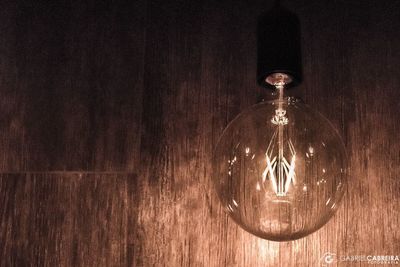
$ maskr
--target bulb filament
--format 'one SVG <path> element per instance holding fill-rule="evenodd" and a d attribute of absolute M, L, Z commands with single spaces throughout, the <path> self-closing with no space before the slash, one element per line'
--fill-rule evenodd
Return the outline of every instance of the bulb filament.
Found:
<path fill-rule="evenodd" d="M 284 133 L 290 120 L 286 116 L 286 111 L 283 107 L 283 92 L 284 84 L 280 83 L 275 85 L 279 92 L 279 97 L 278 106 L 271 121 L 277 127 L 270 141 L 265 154 L 266 156 L 266 166 L 262 176 L 263 185 L 267 180 L 271 180 L 272 187 L 277 196 L 286 196 L 289 189 L 290 185 L 295 183 L 295 165 L 296 153 L 292 142 L 289 138 L 285 138 Z M 291 156 L 290 161 L 285 157 L 285 151 Z M 286 146 L 289 148 L 285 150 Z"/>

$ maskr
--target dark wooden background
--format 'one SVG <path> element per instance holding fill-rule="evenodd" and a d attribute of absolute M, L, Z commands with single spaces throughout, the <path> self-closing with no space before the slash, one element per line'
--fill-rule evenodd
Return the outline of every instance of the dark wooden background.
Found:
<path fill-rule="evenodd" d="M 255 84 L 256 51 L 255 24 L 257 15 L 271 6 L 272 1 L 222 1 L 200 0 L 78 1 L 4 0 L 0 5 L 0 266 L 308 266 L 322 266 L 321 257 L 327 252 L 343 255 L 400 255 L 400 241 L 400 6 L 400 1 L 291 0 L 283 1 L 284 5 L 298 14 L 302 24 L 304 83 L 292 92 L 320 111 L 333 122 L 344 138 L 350 159 L 351 173 L 347 193 L 336 216 L 321 230 L 298 241 L 282 243 L 263 241 L 241 230 L 224 213 L 212 188 L 210 160 L 217 139 L 228 122 L 247 107 L 270 96 Z M 350 266 L 363 266 L 359 263 L 346 263 Z"/>

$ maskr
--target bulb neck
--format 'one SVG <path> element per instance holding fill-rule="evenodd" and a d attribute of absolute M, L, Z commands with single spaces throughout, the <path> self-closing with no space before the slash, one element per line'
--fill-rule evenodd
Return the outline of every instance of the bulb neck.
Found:
<path fill-rule="evenodd" d="M 283 87 L 284 87 L 292 82 L 293 80 L 292 76 L 289 76 L 291 75 L 285 73 L 277 72 L 278 73 L 273 73 L 267 76 L 265 80 L 265 82 L 272 86 L 273 86 L 277 89 L 282 86 Z"/>

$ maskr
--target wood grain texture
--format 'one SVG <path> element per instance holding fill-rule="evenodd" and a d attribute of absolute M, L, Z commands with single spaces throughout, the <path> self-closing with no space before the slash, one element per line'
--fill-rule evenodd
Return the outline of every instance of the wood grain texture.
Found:
<path fill-rule="evenodd" d="M 89 1 L 84 3 L 65 1 L 50 3 L 46 1 L 18 1 L 6 4 L 1 19 L 5 29 L 1 34 L 2 43 L 1 56 L 3 62 L 1 72 L 2 76 L 1 91 L 2 134 L 1 138 L 3 155 L 0 165 L 2 170 L 11 171 L 78 170 L 132 170 L 135 160 L 133 151 L 137 151 L 140 139 L 141 97 L 143 82 L 145 19 L 146 4 L 142 1 L 131 1 L 107 2 Z"/>
<path fill-rule="evenodd" d="M 224 127 L 241 111 L 263 98 L 271 98 L 270 93 L 257 88 L 255 79 L 256 61 L 255 25 L 257 14 L 271 6 L 272 1 L 149 1 L 20 1 L 0 2 L 0 266 L 322 266 L 321 258 L 326 251 L 339 255 L 400 255 L 400 143 L 399 139 L 400 85 L 400 3 L 396 1 L 283 1 L 285 5 L 299 15 L 302 25 L 304 83 L 289 94 L 298 95 L 325 115 L 341 133 L 346 144 L 351 166 L 351 175 L 343 203 L 334 218 L 318 232 L 297 241 L 280 243 L 261 240 L 243 231 L 223 212 L 212 186 L 211 175 L 212 151 Z M 329 266 L 364 266 L 363 263 L 337 262 Z"/>
<path fill-rule="evenodd" d="M 127 181 L 133 177 L 125 175 L 51 174 L 3 174 L 0 179 L 1 201 L 2 205 L 1 218 L 1 266 L 111 266 L 126 265 L 127 257 L 126 247 L 128 198 L 127 197 Z"/>

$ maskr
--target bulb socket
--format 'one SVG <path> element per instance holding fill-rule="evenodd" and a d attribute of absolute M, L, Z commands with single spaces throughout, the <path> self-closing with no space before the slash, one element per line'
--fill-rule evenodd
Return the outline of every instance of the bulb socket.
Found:
<path fill-rule="evenodd" d="M 301 83 L 302 78 L 300 22 L 298 18 L 295 14 L 279 5 L 275 5 L 272 9 L 260 15 L 258 19 L 257 30 L 257 81 L 260 86 L 267 88 L 274 89 L 274 82 L 277 76 L 285 75 L 285 88 L 289 88 Z"/>

